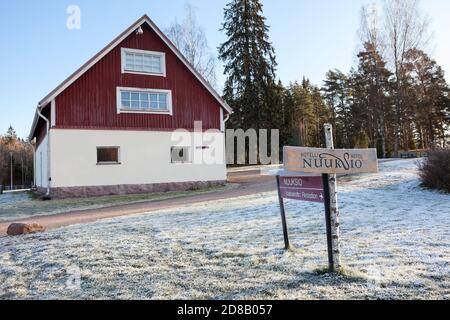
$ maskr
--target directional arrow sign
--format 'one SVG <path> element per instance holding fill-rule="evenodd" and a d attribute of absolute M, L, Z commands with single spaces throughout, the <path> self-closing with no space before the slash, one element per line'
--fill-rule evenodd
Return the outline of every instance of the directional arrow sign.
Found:
<path fill-rule="evenodd" d="M 280 176 L 279 179 L 280 183 L 279 185 L 281 198 L 290 199 L 303 201 L 323 203 L 324 202 L 323 185 L 322 176 Z"/>

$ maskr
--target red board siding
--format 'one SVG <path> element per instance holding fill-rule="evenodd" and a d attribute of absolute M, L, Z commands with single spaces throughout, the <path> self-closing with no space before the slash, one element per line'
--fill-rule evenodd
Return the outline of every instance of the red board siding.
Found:
<path fill-rule="evenodd" d="M 133 33 L 60 94 L 56 99 L 56 127 L 64 128 L 117 129 L 162 130 L 170 130 L 179 128 L 192 129 L 195 121 L 203 121 L 203 129 L 220 129 L 220 104 L 212 95 L 165 44 L 147 24 L 143 26 L 144 32 L 141 36 Z M 124 87 L 162 89 L 172 90 L 173 115 L 139 114 L 117 114 L 116 87 Z M 164 52 L 166 53 L 166 77 L 153 76 L 121 73 L 121 47 L 128 48 Z"/>

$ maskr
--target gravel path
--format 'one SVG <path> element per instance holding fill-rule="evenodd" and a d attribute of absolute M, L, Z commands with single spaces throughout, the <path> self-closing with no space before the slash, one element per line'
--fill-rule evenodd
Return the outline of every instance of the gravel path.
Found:
<path fill-rule="evenodd" d="M 190 193 L 188 192 L 165 196 L 164 194 L 155 196 L 155 199 L 146 201 L 141 199 L 139 195 L 129 197 L 136 197 L 140 200 L 127 199 L 128 196 L 122 196 L 123 199 L 119 199 L 121 203 L 115 204 L 112 201 L 108 206 L 107 197 L 102 197 L 100 205 L 98 200 L 94 199 L 81 199 L 55 200 L 64 204 L 55 206 L 50 202 L 43 203 L 50 206 L 54 212 L 50 210 L 46 214 L 45 207 L 36 214 L 28 214 L 23 218 L 16 214 L 9 216 L 9 219 L 0 219 L 0 237 L 6 236 L 6 232 L 9 225 L 14 222 L 27 223 L 38 223 L 44 226 L 48 229 L 53 229 L 65 226 L 93 222 L 98 220 L 141 213 L 151 212 L 163 209 L 180 207 L 184 205 L 230 198 L 273 190 L 276 188 L 274 177 L 263 177 L 253 174 L 249 176 L 245 175 L 239 175 L 239 177 L 229 179 L 232 184 L 209 191 L 198 190 Z M 19 197 L 19 207 L 21 202 L 25 202 L 29 206 L 36 205 L 36 201 L 40 206 L 43 201 L 35 200 L 31 201 L 29 195 L 24 194 L 14 196 Z M 77 201 L 87 202 L 88 209 L 77 210 L 76 208 L 80 206 Z M 0 204 L 0 213 L 2 208 Z M 0 214 L 0 217 L 5 215 Z M 18 217 L 13 219 L 14 216 Z"/>

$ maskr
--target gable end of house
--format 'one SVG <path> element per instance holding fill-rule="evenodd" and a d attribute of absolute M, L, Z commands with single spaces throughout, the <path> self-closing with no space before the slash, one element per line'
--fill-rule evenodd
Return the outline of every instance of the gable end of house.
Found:
<path fill-rule="evenodd" d="M 58 108 L 58 101 L 55 108 L 55 101 L 63 100 L 60 95 L 65 95 L 67 90 L 72 87 L 106 57 L 115 51 L 119 50 L 123 50 L 122 46 L 130 36 L 136 35 L 136 30 L 144 28 L 154 34 L 168 50 L 165 54 L 169 54 L 169 63 L 174 64 L 173 60 L 177 59 L 179 65 L 184 67 L 194 79 L 192 82 L 198 82 L 198 87 L 202 87 L 211 97 L 220 107 L 220 111 L 221 117 L 228 114 L 232 113 L 232 109 L 228 105 L 215 90 L 195 69 L 178 50 L 175 46 L 150 19 L 147 15 L 144 15 L 133 24 L 75 72 L 64 81 L 39 102 L 35 115 L 29 137 L 30 140 L 36 137 L 36 131 L 39 122 L 44 120 L 39 115 L 39 111 L 52 105 L 51 112 L 53 118 L 52 125 L 54 125 L 56 120 L 55 113 Z M 145 125 L 151 128 L 158 128 L 158 125 L 152 122 L 144 121 Z M 95 124 L 87 124 L 93 127 L 104 127 L 96 122 Z M 181 121 L 176 121 L 177 126 L 184 123 Z M 113 89 L 118 92 L 119 84 Z M 147 89 L 147 85 L 143 86 L 136 86 Z M 137 50 L 140 48 L 130 48 L 130 50 Z M 176 103 L 180 104 L 181 97 Z M 136 79 L 143 76 L 136 75 Z M 71 114 L 74 114 L 74 110 L 70 110 Z M 162 116 L 156 115 L 155 119 Z M 167 76 L 173 78 L 173 74 Z M 180 87 L 178 84 L 173 87 Z M 186 92 L 192 89 L 187 88 Z M 133 76 L 129 74 L 129 79 Z M 179 112 L 174 117 L 179 116 Z M 89 112 L 93 111 L 89 108 Z"/>

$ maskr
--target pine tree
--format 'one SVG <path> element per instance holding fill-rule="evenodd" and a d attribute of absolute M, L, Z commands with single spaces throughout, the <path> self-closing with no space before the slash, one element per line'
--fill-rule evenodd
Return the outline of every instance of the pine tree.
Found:
<path fill-rule="evenodd" d="M 420 149 L 427 149 L 438 145 L 442 146 L 445 139 L 444 120 L 448 109 L 450 105 L 449 88 L 444 76 L 444 72 L 440 66 L 423 51 L 416 49 L 412 49 L 406 55 L 405 69 L 408 86 L 409 105 L 408 114 L 411 123 L 411 127 Z"/>
<path fill-rule="evenodd" d="M 311 146 L 312 142 L 310 138 L 311 127 L 314 127 L 314 107 L 309 85 L 309 80 L 303 79 L 301 86 L 296 82 L 288 87 L 291 99 L 290 101 L 291 105 L 292 123 L 291 121 L 293 136 L 293 144 L 301 146 Z"/>
<path fill-rule="evenodd" d="M 10 126 L 7 131 L 3 138 L 6 144 L 13 144 L 17 142 L 18 141 L 18 137 L 16 132 L 14 128 L 11 126 Z"/>
<path fill-rule="evenodd" d="M 352 76 L 353 80 L 352 82 L 355 99 L 354 100 L 355 105 L 354 109 L 355 133 L 361 130 L 365 130 L 368 138 L 370 147 L 375 147 L 379 149 L 379 153 L 384 159 L 387 155 L 387 144 L 387 122 L 392 123 L 393 117 L 391 106 L 392 102 L 390 98 L 391 88 L 390 77 L 393 75 L 386 69 L 386 63 L 381 56 L 372 43 L 367 42 L 364 46 L 364 50 L 359 52 L 357 56 L 359 60 L 358 68 Z"/>
<path fill-rule="evenodd" d="M 353 138 L 351 134 L 351 122 L 349 121 L 351 114 L 350 105 L 351 107 L 352 94 L 350 86 L 349 77 L 339 70 L 331 70 L 326 74 L 326 78 L 322 91 L 331 111 L 331 122 L 336 130 L 333 130 L 335 142 L 338 147 L 351 148 L 353 144 Z"/>
<path fill-rule="evenodd" d="M 319 87 L 314 86 L 311 88 L 311 92 L 314 110 L 314 134 L 312 138 L 313 142 L 312 146 L 317 147 L 323 147 L 323 124 L 330 122 L 331 117 L 331 113 L 324 100 Z"/>
<path fill-rule="evenodd" d="M 429 26 L 429 21 L 422 12 L 419 6 L 419 1 L 405 0 L 390 0 L 384 2 L 384 34 L 387 56 L 393 70 L 393 88 L 392 93 L 394 105 L 395 116 L 393 124 L 394 132 L 394 141 L 393 152 L 395 157 L 397 157 L 400 149 L 410 149 L 413 142 L 412 130 L 408 108 L 410 107 L 410 98 L 405 67 L 406 55 L 412 49 L 422 49 L 426 47 L 430 39 L 428 30 Z"/>

